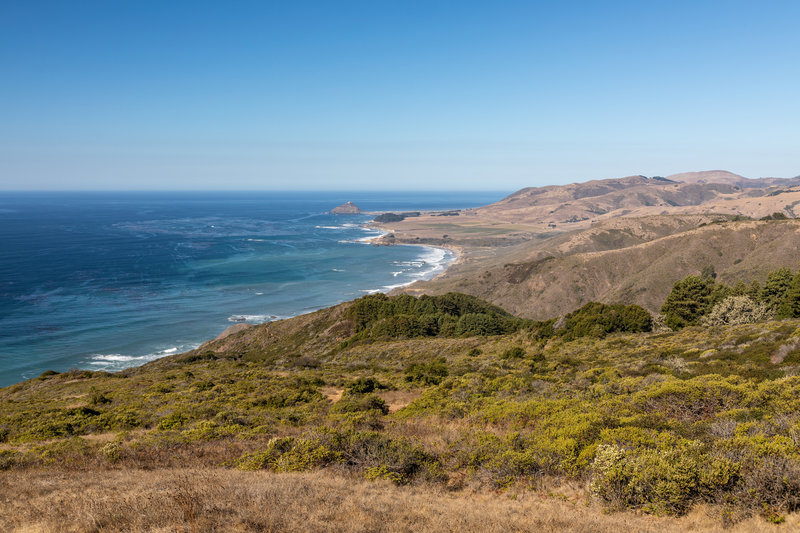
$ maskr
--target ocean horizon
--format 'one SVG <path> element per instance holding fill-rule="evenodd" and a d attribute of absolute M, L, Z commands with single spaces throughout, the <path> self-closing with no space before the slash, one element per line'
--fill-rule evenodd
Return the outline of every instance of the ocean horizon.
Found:
<path fill-rule="evenodd" d="M 255 324 L 299 315 L 375 292 L 383 292 L 440 274 L 455 257 L 453 251 L 427 246 L 372 246 L 367 242 L 381 233 L 365 226 L 373 215 L 331 215 L 327 211 L 349 200 L 368 212 L 447 210 L 475 207 L 501 199 L 506 193 L 494 192 L 208 192 L 0 192 L 0 387 L 37 376 L 46 370 L 64 371 L 73 368 L 114 371 L 195 348 L 235 323 Z"/>

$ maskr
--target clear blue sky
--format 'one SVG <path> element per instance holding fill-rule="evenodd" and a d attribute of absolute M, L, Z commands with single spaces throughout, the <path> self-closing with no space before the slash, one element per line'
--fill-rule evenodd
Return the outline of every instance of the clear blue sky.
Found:
<path fill-rule="evenodd" d="M 54 2 L 0 0 L 0 189 L 507 189 L 637 174 L 654 175 L 722 168 L 751 177 L 800 175 L 800 1 L 481 2 L 391 0 L 303 2 L 102 1 Z"/>

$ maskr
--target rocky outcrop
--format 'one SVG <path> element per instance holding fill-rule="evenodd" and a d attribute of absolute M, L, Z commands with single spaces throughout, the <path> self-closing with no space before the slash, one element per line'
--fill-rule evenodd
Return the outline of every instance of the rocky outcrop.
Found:
<path fill-rule="evenodd" d="M 330 211 L 330 214 L 336 214 L 334 215 L 345 214 L 359 214 L 364 212 L 358 207 L 353 203 L 349 201 L 335 208 Z"/>

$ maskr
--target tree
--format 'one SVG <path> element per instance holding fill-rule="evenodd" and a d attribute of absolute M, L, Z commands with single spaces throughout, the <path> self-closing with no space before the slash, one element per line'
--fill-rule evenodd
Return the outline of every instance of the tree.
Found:
<path fill-rule="evenodd" d="M 783 268 L 769 273 L 767 280 L 764 287 L 761 292 L 761 299 L 766 305 L 768 309 L 771 313 L 776 313 L 779 307 L 786 296 L 793 281 L 794 276 L 789 268 Z"/>
<path fill-rule="evenodd" d="M 790 286 L 786 291 L 782 300 L 777 310 L 777 316 L 780 318 L 800 318 L 800 272 L 793 278 Z"/>
<path fill-rule="evenodd" d="M 761 294 L 762 288 L 757 281 L 753 280 L 750 284 L 747 284 L 742 281 L 738 281 L 731 289 L 731 296 L 747 296 L 755 302 L 761 301 Z"/>
<path fill-rule="evenodd" d="M 728 295 L 729 290 L 726 286 L 716 283 L 713 279 L 696 276 L 689 276 L 676 282 L 661 309 L 661 313 L 665 315 L 666 325 L 673 329 L 679 329 L 686 326 L 699 324 L 701 317 L 710 312 L 714 305 Z"/>

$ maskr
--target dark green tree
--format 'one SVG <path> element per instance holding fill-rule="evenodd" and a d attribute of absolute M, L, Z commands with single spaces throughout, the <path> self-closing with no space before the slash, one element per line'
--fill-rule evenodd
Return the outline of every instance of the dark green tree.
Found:
<path fill-rule="evenodd" d="M 689 276 L 676 282 L 661 309 L 661 313 L 665 315 L 665 322 L 671 329 L 679 329 L 686 326 L 698 324 L 701 317 L 710 312 L 714 304 L 726 297 L 730 291 L 726 286 L 716 283 L 713 279 L 697 276 Z"/>
<path fill-rule="evenodd" d="M 800 318 L 800 271 L 794 277 L 782 300 L 779 305 L 777 312 L 777 318 Z"/>
<path fill-rule="evenodd" d="M 764 287 L 761 292 L 761 301 L 765 303 L 768 309 L 772 313 L 776 313 L 781 304 L 785 298 L 792 284 L 794 276 L 789 268 L 783 268 L 769 273 Z"/>

